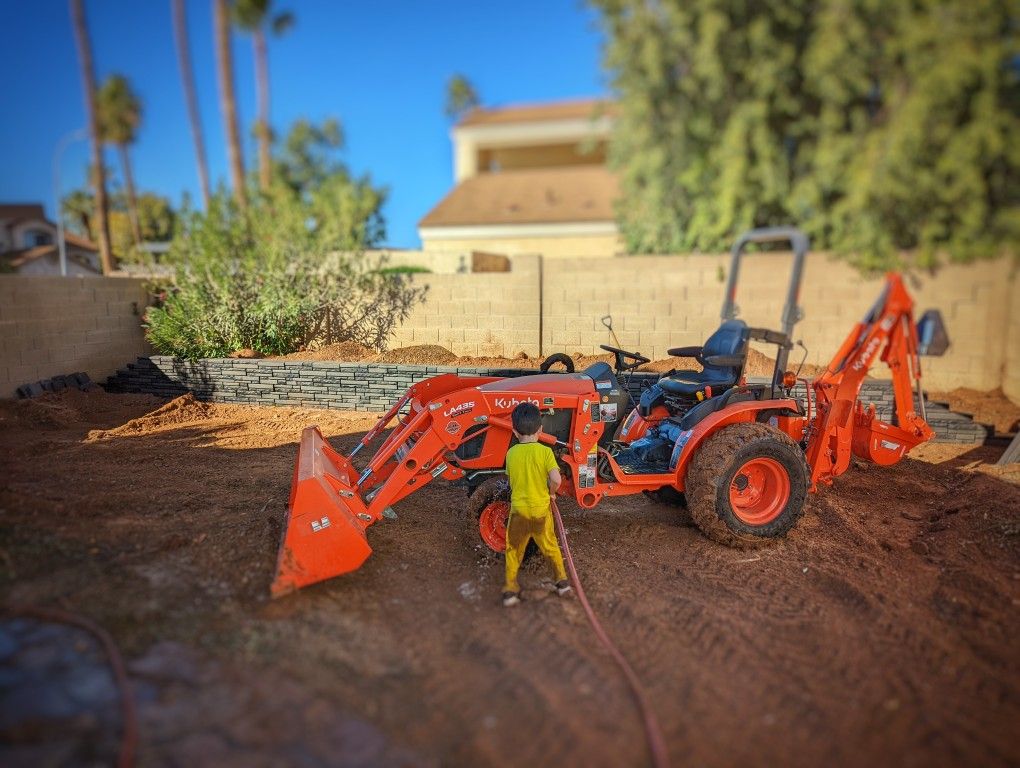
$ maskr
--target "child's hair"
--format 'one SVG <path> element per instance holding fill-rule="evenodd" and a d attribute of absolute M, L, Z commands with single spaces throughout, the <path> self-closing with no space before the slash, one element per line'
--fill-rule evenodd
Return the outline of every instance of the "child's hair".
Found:
<path fill-rule="evenodd" d="M 512 413 L 512 422 L 513 428 L 519 435 L 526 436 L 534 435 L 540 431 L 542 426 L 542 422 L 539 408 L 534 404 L 527 401 L 516 406 Z"/>

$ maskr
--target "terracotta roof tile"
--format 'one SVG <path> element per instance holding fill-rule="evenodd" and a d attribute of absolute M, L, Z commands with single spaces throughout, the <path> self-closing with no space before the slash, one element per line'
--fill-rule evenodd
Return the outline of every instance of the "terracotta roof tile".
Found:
<path fill-rule="evenodd" d="M 613 202 L 618 196 L 617 178 L 602 166 L 570 166 L 564 167 L 507 171 L 481 174 L 462 181 L 419 222 L 420 227 L 538 223 L 599 222 L 614 220 Z"/>
<path fill-rule="evenodd" d="M 616 103 L 602 99 L 589 99 L 585 100 L 569 101 L 536 104 L 512 105 L 498 108 L 477 108 L 470 111 L 459 121 L 458 126 L 469 126 L 548 121 L 580 118 L 594 119 L 604 114 L 613 115 L 617 112 Z"/>
<path fill-rule="evenodd" d="M 44 209 L 41 204 L 6 204 L 0 203 L 0 220 L 6 220 L 14 222 L 19 221 L 36 219 L 46 221 Z"/>

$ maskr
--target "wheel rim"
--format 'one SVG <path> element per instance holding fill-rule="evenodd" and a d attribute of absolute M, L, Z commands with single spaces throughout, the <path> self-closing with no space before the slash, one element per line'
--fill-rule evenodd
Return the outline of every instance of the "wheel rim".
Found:
<path fill-rule="evenodd" d="M 746 524 L 756 526 L 764 525 L 774 520 L 782 512 L 790 498 L 791 484 L 789 476 L 782 464 L 772 458 L 760 457 L 748 461 L 738 469 L 731 482 L 729 490 L 730 505 L 737 518 Z"/>
<path fill-rule="evenodd" d="M 493 551 L 501 553 L 505 551 L 506 543 L 506 528 L 510 507 L 507 501 L 492 501 L 482 511 L 479 517 L 479 530 L 482 541 Z"/>

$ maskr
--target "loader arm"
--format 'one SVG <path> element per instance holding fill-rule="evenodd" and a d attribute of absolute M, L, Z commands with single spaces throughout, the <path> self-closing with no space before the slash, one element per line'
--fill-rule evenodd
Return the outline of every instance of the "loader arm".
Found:
<path fill-rule="evenodd" d="M 414 384 L 360 440 L 348 457 L 333 449 L 316 426 L 306 428 L 302 434 L 289 502 L 286 529 L 277 560 L 277 572 L 270 591 L 276 597 L 308 585 L 358 569 L 372 553 L 365 529 L 386 516 L 393 516 L 391 506 L 436 479 L 459 480 L 466 475 L 453 454 L 464 442 L 494 430 L 502 433 L 507 446 L 512 430 L 508 409 L 518 400 L 481 392 L 481 386 L 502 381 L 492 377 L 462 377 L 448 373 Z M 352 460 L 361 450 L 381 437 L 381 445 L 360 472 Z M 577 397 L 557 395 L 546 399 L 560 405 L 575 404 Z M 567 447 L 553 436 L 541 433 L 539 439 L 547 444 Z M 601 434 L 601 427 L 590 434 L 593 441 Z"/>
<path fill-rule="evenodd" d="M 812 423 L 808 425 L 807 458 L 811 471 L 812 487 L 819 482 L 827 483 L 847 470 L 852 455 L 885 465 L 894 463 L 913 447 L 932 438 L 935 434 L 925 419 L 923 397 L 920 387 L 921 371 L 918 352 L 918 337 L 913 318 L 913 302 L 898 273 L 889 273 L 879 299 L 860 322 L 856 324 L 824 371 L 812 384 L 817 409 Z M 891 370 L 895 404 L 895 424 L 884 422 L 876 417 L 874 405 L 865 407 L 858 400 L 861 388 L 876 358 L 880 358 Z M 919 404 L 920 414 L 915 407 L 915 393 Z"/>

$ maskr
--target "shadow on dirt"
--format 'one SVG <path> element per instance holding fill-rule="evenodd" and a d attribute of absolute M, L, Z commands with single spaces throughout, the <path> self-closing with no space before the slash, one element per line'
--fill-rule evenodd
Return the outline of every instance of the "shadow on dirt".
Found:
<path fill-rule="evenodd" d="M 134 666 L 140 694 L 165 703 L 146 725 L 142 756 L 153 762 L 186 762 L 205 745 L 224 760 L 296 762 L 301 747 L 281 730 L 297 728 L 317 756 L 330 745 L 331 717 L 352 718 L 381 734 L 383 755 L 446 765 L 500 763 L 634 765 L 645 761 L 640 724 L 614 667 L 594 644 L 577 603 L 548 596 L 541 561 L 526 572 L 530 600 L 510 612 L 498 607 L 502 563 L 471 542 L 462 489 L 437 483 L 397 504 L 398 521 L 375 524 L 368 533 L 375 552 L 359 571 L 274 602 L 267 601 L 301 427 L 318 421 L 336 449 L 348 452 L 374 420 L 368 415 L 211 405 L 194 419 L 168 425 L 144 421 L 160 405 L 125 402 L 118 420 L 108 413 L 45 426 L 9 419 L 0 433 L 0 548 L 5 554 L 0 584 L 5 601 L 64 605 L 89 615 L 111 630 Z M 587 511 L 562 505 L 577 564 L 592 602 L 648 687 L 674 757 L 705 765 L 906 763 L 1008 765 L 1020 757 L 1013 730 L 1020 713 L 1020 664 L 1015 653 L 1020 489 L 993 476 L 965 468 L 985 454 L 969 453 L 939 465 L 908 459 L 893 468 L 858 465 L 814 498 L 805 519 L 789 538 L 758 550 L 732 550 L 707 541 L 671 507 L 629 496 Z M 165 684 L 152 682 L 153 656 L 185 671 Z"/>

